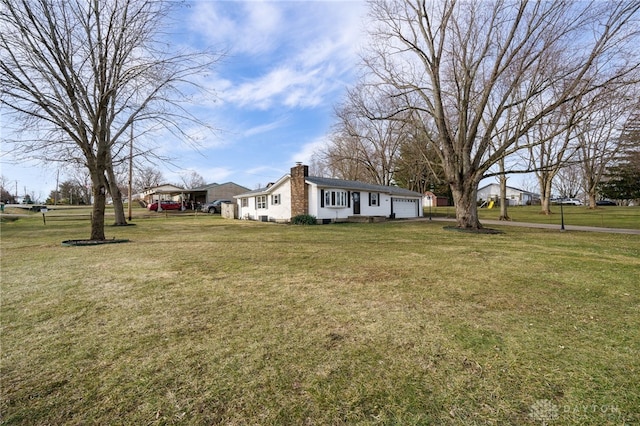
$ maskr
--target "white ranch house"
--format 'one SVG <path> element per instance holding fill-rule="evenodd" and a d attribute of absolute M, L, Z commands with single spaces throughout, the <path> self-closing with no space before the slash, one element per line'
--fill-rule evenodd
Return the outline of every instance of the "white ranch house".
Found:
<path fill-rule="evenodd" d="M 304 214 L 315 216 L 319 222 L 332 222 L 358 218 L 414 218 L 422 216 L 422 194 L 399 187 L 376 185 L 356 181 L 308 176 L 308 166 L 298 163 L 289 173 L 267 187 L 234 196 L 237 201 L 238 217 L 242 219 L 281 222 L 288 222 L 297 215 Z"/>
<path fill-rule="evenodd" d="M 537 194 L 508 186 L 506 188 L 506 196 L 509 206 L 523 206 L 529 204 L 535 200 L 539 199 L 539 195 Z M 497 183 L 491 183 L 478 189 L 477 194 L 477 200 L 480 202 L 499 201 L 500 195 L 500 185 Z"/>

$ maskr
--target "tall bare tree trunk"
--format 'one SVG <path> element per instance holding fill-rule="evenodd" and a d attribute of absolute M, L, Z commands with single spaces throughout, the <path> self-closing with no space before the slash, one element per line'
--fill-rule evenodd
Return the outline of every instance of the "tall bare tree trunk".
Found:
<path fill-rule="evenodd" d="M 104 166 L 100 167 L 97 163 L 96 166 L 91 168 L 92 194 L 93 198 L 91 224 L 90 239 L 97 241 L 105 240 L 104 226 L 105 218 L 107 185 L 104 172 Z"/>
<path fill-rule="evenodd" d="M 366 69 L 371 72 L 365 77 L 369 86 L 400 102 L 396 117 L 406 111 L 412 111 L 423 125 L 425 138 L 440 158 L 455 201 L 458 224 L 461 228 L 479 228 L 475 197 L 478 181 L 501 159 L 546 140 L 558 137 L 579 118 L 578 100 L 598 87 L 628 80 L 638 67 L 636 62 L 624 58 L 637 57 L 637 14 L 640 7 L 639 2 L 571 2 L 370 0 L 370 16 L 376 21 L 371 27 L 371 45 L 363 59 Z M 528 144 L 522 139 L 540 125 L 550 127 L 542 139 L 533 136 Z M 621 66 L 602 67 L 604 62 Z M 575 40 L 586 41 L 576 45 Z"/>
<path fill-rule="evenodd" d="M 499 178 L 500 192 L 500 215 L 499 220 L 510 221 L 511 219 L 508 214 L 508 200 L 506 194 L 507 183 L 507 179 L 505 175 L 501 175 Z"/>
<path fill-rule="evenodd" d="M 538 176 L 541 196 L 541 209 L 540 214 L 549 215 L 552 213 L 550 209 L 550 203 L 552 187 L 552 183 L 554 175 L 550 173 L 543 173 Z"/>
<path fill-rule="evenodd" d="M 192 76 L 199 76 L 218 60 L 220 56 L 207 53 L 172 52 L 159 50 L 166 31 L 166 19 L 175 2 L 163 1 L 40 0 L 34 1 L 0 0 L 0 49 L 2 53 L 0 60 L 0 105 L 13 117 L 22 121 L 26 139 L 19 135 L 15 141 L 16 153 L 49 162 L 58 161 L 86 164 L 92 182 L 93 214 L 90 239 L 104 240 L 104 218 L 107 190 L 113 195 L 117 224 L 124 224 L 124 209 L 112 167 L 112 161 L 123 161 L 124 134 L 135 121 L 167 128 L 175 136 L 192 139 L 179 123 L 185 121 L 205 125 L 185 108 L 185 85 L 200 90 L 198 83 L 190 81 Z"/>
<path fill-rule="evenodd" d="M 477 185 L 468 185 L 464 183 L 459 184 L 450 184 L 455 207 L 457 227 L 464 229 L 480 229 L 482 226 L 478 219 L 477 198 Z"/>
<path fill-rule="evenodd" d="M 127 225 L 122 198 L 122 194 L 118 186 L 118 182 L 114 171 L 112 159 L 110 153 L 108 153 L 109 160 L 107 170 L 107 178 L 109 185 L 109 192 L 112 198 L 115 220 L 114 225 L 118 226 L 122 226 Z"/>
<path fill-rule="evenodd" d="M 507 177 L 505 173 L 505 159 L 501 158 L 498 162 L 500 169 L 500 175 L 498 176 L 500 188 L 500 215 L 499 220 L 503 220 L 508 221 L 512 219 L 508 215 L 507 209 L 508 207 L 508 202 L 506 194 L 507 184 Z"/>
<path fill-rule="evenodd" d="M 127 225 L 122 197 L 122 194 L 117 184 L 116 178 L 112 168 L 110 167 L 107 172 L 108 176 L 109 188 L 109 192 L 112 198 L 115 220 L 114 225 L 119 226 Z"/>

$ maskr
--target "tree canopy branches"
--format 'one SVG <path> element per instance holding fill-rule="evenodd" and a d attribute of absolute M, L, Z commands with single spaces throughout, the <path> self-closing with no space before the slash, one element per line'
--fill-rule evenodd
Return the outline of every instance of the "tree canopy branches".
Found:
<path fill-rule="evenodd" d="M 0 46 L 3 52 L 0 64 L 0 106 L 22 126 L 14 125 L 16 150 L 44 160 L 82 162 L 89 170 L 93 187 L 95 221 L 92 225 L 91 239 L 104 239 L 104 200 L 107 188 L 111 188 L 115 203 L 117 186 L 108 176 L 114 176 L 113 165 L 123 155 L 129 129 L 136 122 L 139 132 L 154 128 L 163 128 L 185 140 L 189 138 L 182 125 L 186 120 L 204 125 L 183 106 L 189 90 L 200 90 L 192 80 L 195 75 L 205 72 L 219 59 L 219 55 L 185 51 L 170 52 L 162 41 L 162 29 L 172 3 L 158 0 L 68 0 L 0 0 Z M 144 148 L 137 148 L 137 154 L 149 151 Z"/>
<path fill-rule="evenodd" d="M 638 16 L 639 2 L 592 2 L 474 1 L 372 0 L 370 15 L 376 23 L 370 30 L 372 41 L 364 59 L 367 84 L 384 94 L 408 101 L 399 105 L 399 110 L 410 108 L 431 145 L 441 159 L 445 177 L 451 188 L 456 206 L 458 227 L 480 228 L 475 204 L 477 184 L 500 159 L 541 142 L 524 138 L 541 124 L 562 117 L 558 134 L 575 125 L 575 117 L 560 112 L 580 102 L 582 98 L 601 88 L 636 83 L 640 66 L 637 49 L 640 31 Z"/>

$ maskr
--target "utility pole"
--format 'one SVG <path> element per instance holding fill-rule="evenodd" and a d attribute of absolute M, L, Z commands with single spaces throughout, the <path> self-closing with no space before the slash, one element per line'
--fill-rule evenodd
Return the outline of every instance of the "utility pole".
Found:
<path fill-rule="evenodd" d="M 434 193 L 434 186 L 432 182 L 430 182 L 430 186 L 429 186 L 431 194 L 430 193 L 429 200 L 429 219 L 431 222 L 432 218 L 432 209 L 433 199 L 435 198 L 437 202 L 437 198 Z"/>
<path fill-rule="evenodd" d="M 59 184 L 59 167 L 57 171 L 56 182 L 56 187 L 54 195 L 54 206 L 57 205 L 58 198 Z"/>

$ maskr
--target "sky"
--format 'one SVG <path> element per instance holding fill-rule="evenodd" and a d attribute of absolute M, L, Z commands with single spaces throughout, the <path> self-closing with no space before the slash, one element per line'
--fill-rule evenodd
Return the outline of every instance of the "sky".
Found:
<path fill-rule="evenodd" d="M 182 177 L 196 171 L 208 183 L 232 182 L 253 189 L 277 180 L 299 161 L 308 163 L 314 150 L 325 144 L 334 119 L 334 106 L 343 99 L 346 89 L 355 82 L 358 71 L 359 53 L 366 37 L 364 27 L 366 4 L 362 1 L 241 1 L 189 0 L 180 10 L 174 27 L 168 29 L 175 43 L 198 49 L 206 47 L 227 51 L 224 59 L 217 64 L 204 83 L 215 91 L 215 96 L 201 100 L 196 115 L 218 130 L 213 134 L 204 132 L 197 150 L 192 145 L 169 139 L 154 141 L 159 154 L 173 158 L 172 163 L 160 166 L 164 183 L 182 184 Z M 64 170 L 58 171 L 57 166 L 14 161 L 3 149 L 0 153 L 0 172 L 7 187 L 22 196 L 25 192 L 42 201 L 55 189 L 57 178 L 61 182 L 66 179 Z"/>

